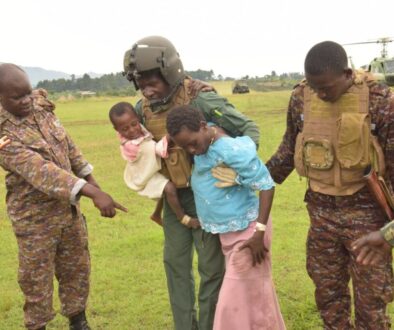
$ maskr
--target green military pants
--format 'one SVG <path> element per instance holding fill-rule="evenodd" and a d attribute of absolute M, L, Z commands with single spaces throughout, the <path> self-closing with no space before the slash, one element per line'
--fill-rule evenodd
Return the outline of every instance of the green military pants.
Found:
<path fill-rule="evenodd" d="M 176 330 L 189 330 L 193 329 L 206 330 L 212 330 L 216 304 L 224 273 L 224 259 L 221 249 L 218 235 L 213 235 L 200 229 L 191 229 L 181 224 L 176 217 L 167 203 L 164 204 L 164 234 L 165 238 L 164 253 L 164 264 L 166 273 L 169 296 Z M 196 213 L 194 199 L 191 189 L 178 189 L 178 196 L 186 214 L 196 217 Z M 198 256 L 198 270 L 200 277 L 200 285 L 198 298 L 199 306 L 199 319 L 198 324 L 196 319 L 195 298 L 195 285 L 192 268 L 194 248 L 196 249 Z"/>

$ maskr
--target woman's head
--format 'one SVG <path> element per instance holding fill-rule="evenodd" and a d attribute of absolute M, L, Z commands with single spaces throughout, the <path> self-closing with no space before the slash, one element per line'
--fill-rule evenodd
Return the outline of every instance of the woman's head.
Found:
<path fill-rule="evenodd" d="M 167 131 L 171 138 L 176 144 L 184 149 L 189 153 L 195 155 L 204 154 L 208 149 L 214 136 L 214 132 L 212 128 L 209 127 L 202 113 L 198 110 L 187 105 L 175 108 L 168 114 L 167 121 Z"/>
<path fill-rule="evenodd" d="M 112 123 L 114 128 L 122 137 L 126 139 L 131 140 L 135 139 L 143 135 L 142 129 L 137 115 L 134 110 L 133 106 L 127 102 L 119 102 L 113 106 L 110 110 L 109 115 L 110 120 Z"/>

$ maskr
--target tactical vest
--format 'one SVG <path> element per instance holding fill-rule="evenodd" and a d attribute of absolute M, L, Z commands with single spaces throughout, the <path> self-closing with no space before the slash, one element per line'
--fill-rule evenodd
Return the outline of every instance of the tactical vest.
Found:
<path fill-rule="evenodd" d="M 189 79 L 185 79 L 183 84 L 181 84 L 169 103 L 153 112 L 148 101 L 145 97 L 142 101 L 142 107 L 146 128 L 152 133 L 154 140 L 158 141 L 167 134 L 166 127 L 166 118 L 171 109 L 175 108 L 175 107 L 189 104 L 191 100 L 187 92 L 190 81 Z M 168 148 L 168 158 L 162 160 L 162 168 L 161 173 L 171 180 L 177 188 L 182 188 L 189 187 L 191 174 L 191 156 L 178 146 L 173 146 Z"/>
<path fill-rule="evenodd" d="M 340 99 L 334 103 L 325 102 L 319 99 L 317 95 L 307 84 L 304 88 L 304 122 L 303 131 L 297 135 L 294 158 L 295 167 L 299 175 L 308 178 L 310 187 L 312 191 L 335 196 L 352 195 L 366 185 L 364 177 L 366 168 L 370 165 L 379 173 L 383 175 L 385 166 L 383 152 L 377 141 L 376 137 L 371 134 L 371 125 L 368 108 L 369 104 L 369 89 L 364 79 L 358 79 Z"/>

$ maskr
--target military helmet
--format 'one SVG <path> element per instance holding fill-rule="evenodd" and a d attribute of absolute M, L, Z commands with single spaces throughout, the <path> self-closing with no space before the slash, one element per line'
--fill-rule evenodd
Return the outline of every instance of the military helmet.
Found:
<path fill-rule="evenodd" d="M 142 72 L 158 69 L 166 82 L 173 88 L 183 79 L 185 75 L 182 63 L 180 59 L 179 55 L 174 46 L 170 41 L 163 37 L 157 36 L 149 36 L 138 41 L 124 54 L 124 74 L 129 81 L 133 81 L 138 90 L 138 86 L 136 80 Z"/>

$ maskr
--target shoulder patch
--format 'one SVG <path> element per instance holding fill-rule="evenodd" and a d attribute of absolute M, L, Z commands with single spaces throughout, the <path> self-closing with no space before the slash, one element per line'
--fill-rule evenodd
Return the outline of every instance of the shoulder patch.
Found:
<path fill-rule="evenodd" d="M 43 110 L 47 111 L 52 112 L 55 110 L 55 104 L 51 101 L 48 98 L 48 94 L 46 90 L 42 89 L 37 89 L 32 91 L 34 107 L 38 109 L 39 110 Z"/>
<path fill-rule="evenodd" d="M 307 81 L 305 78 L 303 79 L 295 85 L 294 84 L 293 89 L 297 89 L 296 88 L 301 86 L 303 87 L 307 85 Z"/>

